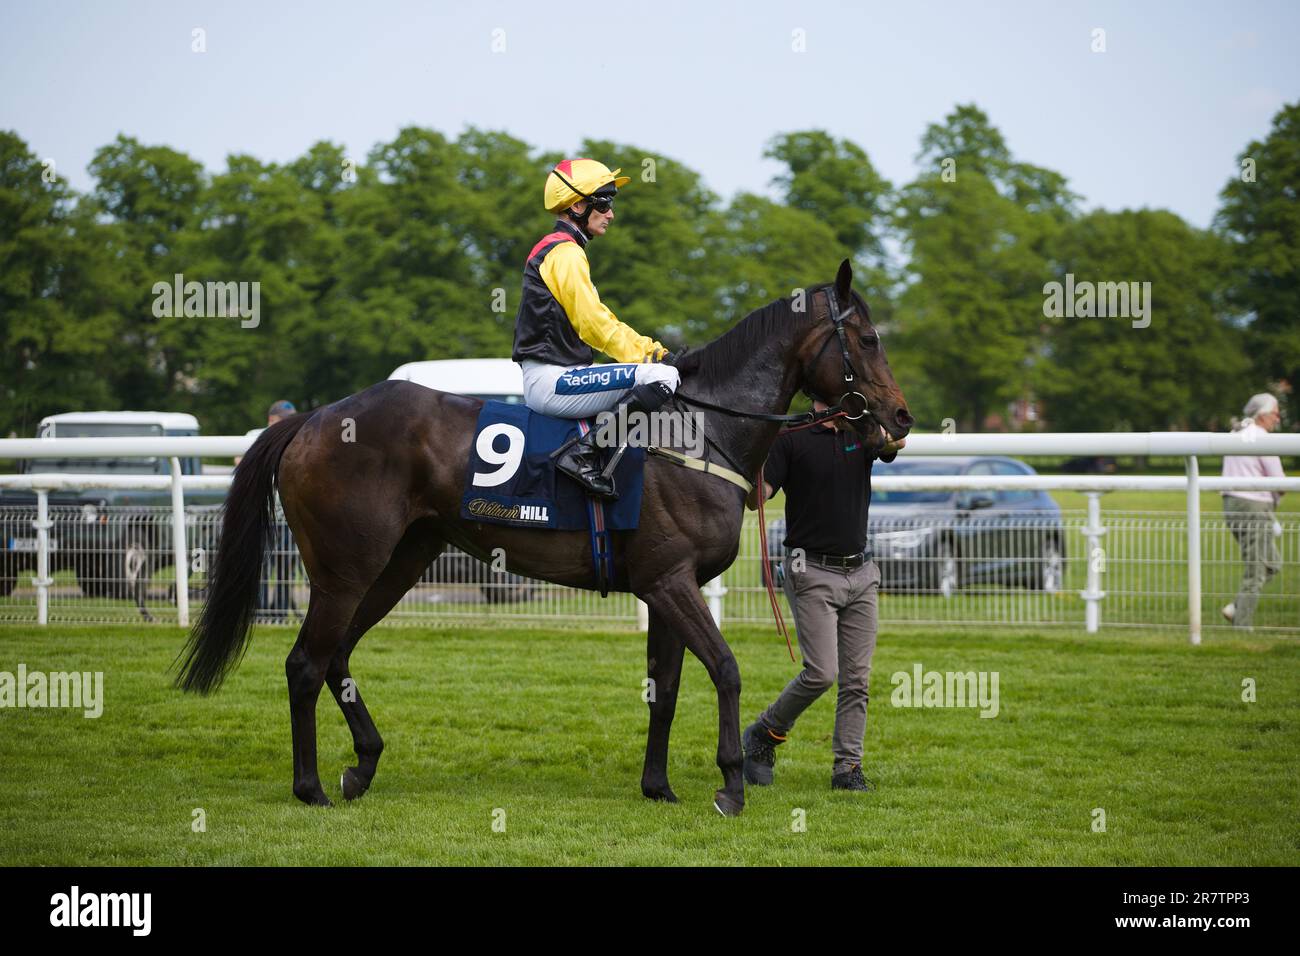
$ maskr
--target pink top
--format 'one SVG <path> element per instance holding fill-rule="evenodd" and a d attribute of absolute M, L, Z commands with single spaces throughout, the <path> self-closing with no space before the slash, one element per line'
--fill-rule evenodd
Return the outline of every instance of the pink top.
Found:
<path fill-rule="evenodd" d="M 1226 477 L 1243 477 L 1256 478 L 1285 476 L 1279 456 L 1261 456 L 1242 455 L 1224 457 L 1222 475 Z M 1274 505 L 1281 492 L 1243 491 L 1226 491 L 1222 494 Z M 1259 437 L 1265 436 L 1269 433 L 1252 421 L 1233 434 L 1240 437 L 1244 449 L 1249 449 L 1252 441 Z"/>

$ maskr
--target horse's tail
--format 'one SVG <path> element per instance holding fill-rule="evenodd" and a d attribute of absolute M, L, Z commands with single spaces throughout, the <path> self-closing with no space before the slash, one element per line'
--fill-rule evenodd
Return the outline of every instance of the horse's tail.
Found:
<path fill-rule="evenodd" d="M 258 438 L 235 469 L 232 484 L 224 506 L 220 543 L 210 572 L 207 601 L 181 653 L 179 670 L 175 683 L 184 690 L 206 694 L 219 687 L 230 670 L 238 664 L 248 646 L 249 633 L 256 607 L 264 550 L 272 532 L 277 470 L 284 450 L 312 415 L 298 414 L 271 425 Z"/>

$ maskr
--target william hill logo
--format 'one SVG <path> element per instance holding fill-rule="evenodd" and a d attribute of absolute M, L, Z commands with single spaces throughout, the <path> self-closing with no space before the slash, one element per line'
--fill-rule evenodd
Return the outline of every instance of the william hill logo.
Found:
<path fill-rule="evenodd" d="M 480 498 L 470 500 L 467 506 L 468 513 L 477 517 L 508 521 L 549 524 L 549 508 L 545 505 L 506 505 Z"/>

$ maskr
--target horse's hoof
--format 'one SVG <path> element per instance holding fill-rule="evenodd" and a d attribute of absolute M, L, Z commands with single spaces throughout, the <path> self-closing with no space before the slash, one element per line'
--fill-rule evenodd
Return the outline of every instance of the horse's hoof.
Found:
<path fill-rule="evenodd" d="M 341 787 L 344 798 L 350 801 L 360 798 L 368 789 L 369 783 L 353 768 L 346 768 L 341 777 Z"/>
<path fill-rule="evenodd" d="M 662 786 L 650 787 L 643 787 L 643 792 L 644 796 L 654 801 L 670 803 L 678 803 L 679 799 L 667 784 Z"/>
<path fill-rule="evenodd" d="M 310 806 L 330 807 L 334 805 L 325 794 L 322 790 L 314 794 L 304 795 L 294 794 L 304 803 Z"/>
<path fill-rule="evenodd" d="M 734 817 L 740 815 L 743 809 L 743 800 L 737 801 L 725 792 L 720 790 L 715 792 L 715 798 L 714 805 L 720 814 L 727 817 Z"/>

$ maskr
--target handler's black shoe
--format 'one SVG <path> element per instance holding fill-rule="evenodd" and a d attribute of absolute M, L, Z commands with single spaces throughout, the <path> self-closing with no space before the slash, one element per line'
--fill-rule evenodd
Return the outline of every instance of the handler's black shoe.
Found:
<path fill-rule="evenodd" d="M 864 777 L 860 765 L 855 765 L 849 770 L 832 776 L 831 786 L 833 790 L 844 790 L 864 792 L 873 792 L 876 786 Z"/>
<path fill-rule="evenodd" d="M 756 721 L 745 729 L 742 738 L 744 755 L 743 774 L 747 783 L 763 786 L 772 784 L 774 776 L 775 747 L 786 741 L 786 737 L 777 737 L 760 721 Z"/>
<path fill-rule="evenodd" d="M 618 496 L 613 479 L 602 474 L 603 464 L 601 451 L 595 444 L 596 429 L 592 429 L 586 435 L 573 439 L 555 453 L 557 470 L 577 481 L 589 494 L 607 500 L 616 500 Z"/>

